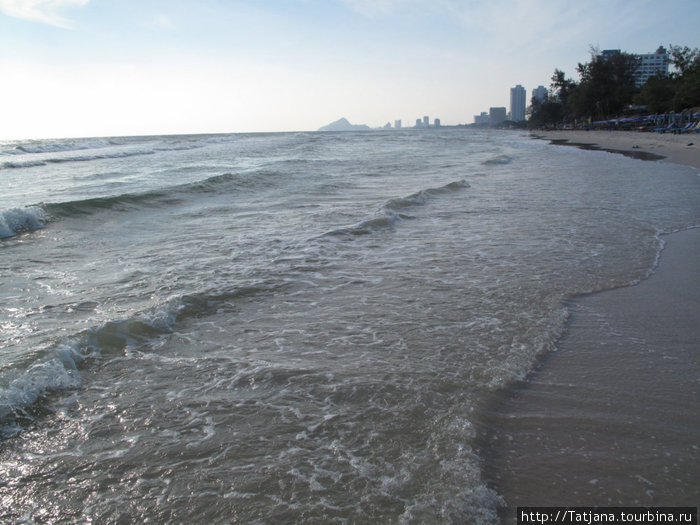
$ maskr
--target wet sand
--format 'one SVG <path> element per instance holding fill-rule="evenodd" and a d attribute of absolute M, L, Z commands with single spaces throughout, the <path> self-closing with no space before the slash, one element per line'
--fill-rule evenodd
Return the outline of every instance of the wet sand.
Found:
<path fill-rule="evenodd" d="M 674 134 L 668 133 L 610 131 L 578 131 L 564 130 L 562 131 L 550 131 L 534 132 L 533 137 L 546 139 L 560 144 L 564 143 L 586 147 L 594 145 L 599 149 L 607 151 L 624 152 L 642 156 L 646 154 L 650 155 L 646 160 L 658 160 L 691 166 L 700 169 L 700 134 L 696 133 Z"/>
<path fill-rule="evenodd" d="M 482 445 L 487 481 L 505 500 L 501 515 L 503 523 L 514 523 L 517 506 L 697 506 L 700 487 L 700 430 L 698 380 L 700 373 L 700 228 L 664 236 L 665 246 L 654 274 L 637 285 L 575 298 L 568 305 L 571 315 L 567 330 L 557 346 L 557 351 L 544 357 L 536 371 L 510 391 L 495 398 L 482 423 Z M 700 153 L 676 139 L 650 137 L 654 144 L 638 140 L 639 150 L 661 154 L 677 163 L 700 167 Z M 561 132 L 545 136 L 551 140 L 566 138 L 572 142 L 593 144 L 613 150 L 632 147 L 631 135 L 640 138 L 640 133 L 625 133 L 616 140 L 603 140 L 609 132 Z"/>

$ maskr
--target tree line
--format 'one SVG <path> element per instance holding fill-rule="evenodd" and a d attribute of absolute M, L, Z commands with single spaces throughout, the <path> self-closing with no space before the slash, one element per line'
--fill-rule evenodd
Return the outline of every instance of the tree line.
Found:
<path fill-rule="evenodd" d="M 555 69 L 546 101 L 533 99 L 528 109 L 529 115 L 528 126 L 533 127 L 545 127 L 583 123 L 620 117 L 642 111 L 648 114 L 680 112 L 700 105 L 700 49 L 670 45 L 669 50 L 669 61 L 673 68 L 670 74 L 653 76 L 641 87 L 635 86 L 635 73 L 642 61 L 635 55 L 624 52 L 602 55 L 595 49 L 591 48 L 591 60 L 587 63 L 579 63 L 576 69 L 579 76 L 578 82 L 568 77 L 561 69 Z"/>

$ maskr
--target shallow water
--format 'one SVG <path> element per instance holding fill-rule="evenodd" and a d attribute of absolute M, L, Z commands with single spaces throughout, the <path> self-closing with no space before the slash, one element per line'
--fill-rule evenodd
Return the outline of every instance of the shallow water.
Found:
<path fill-rule="evenodd" d="M 656 273 L 638 285 L 580 297 L 567 305 L 572 316 L 564 336 L 557 342 L 557 351 L 544 356 L 540 365 L 527 380 L 508 392 L 495 394 L 492 409 L 485 413 L 482 452 L 491 484 L 504 498 L 508 506 L 502 510 L 503 523 L 514 522 L 517 506 L 695 506 L 700 485 L 700 468 L 697 461 L 700 438 L 700 423 L 697 418 L 700 326 L 700 293 L 695 285 L 700 277 L 700 269 L 695 263 L 700 257 L 700 228 L 663 237 L 665 245 Z"/>
<path fill-rule="evenodd" d="M 551 350 L 566 324 L 568 297 L 636 282 L 652 272 L 661 244 L 658 234 L 698 224 L 700 184 L 694 169 L 560 147 L 511 133 L 444 130 L 358 133 L 269 134 L 40 141 L 1 145 L 0 296 L 0 415 L 4 439 L 0 451 L 0 496 L 3 520 L 80 521 L 376 523 L 496 523 L 501 498 L 486 482 L 475 436 L 490 395 L 526 375 L 540 356 Z"/>

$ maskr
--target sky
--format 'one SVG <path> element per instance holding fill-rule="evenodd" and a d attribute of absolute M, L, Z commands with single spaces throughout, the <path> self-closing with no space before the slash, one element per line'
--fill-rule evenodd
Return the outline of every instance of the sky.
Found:
<path fill-rule="evenodd" d="M 576 64 L 589 61 L 591 47 L 639 53 L 653 52 L 661 45 L 700 47 L 700 0 L 371 0 L 0 0 L 0 139 L 314 130 L 344 116 L 352 123 L 376 127 L 400 119 L 406 127 L 425 115 L 441 119 L 443 125 L 473 123 L 473 116 L 494 106 L 509 106 L 510 88 L 519 83 L 526 88 L 528 102 L 537 85 L 548 87 L 555 67 L 577 80 Z"/>

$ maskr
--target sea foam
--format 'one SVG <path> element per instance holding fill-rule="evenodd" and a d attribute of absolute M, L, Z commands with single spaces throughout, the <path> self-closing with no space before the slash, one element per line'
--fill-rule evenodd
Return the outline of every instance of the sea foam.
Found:
<path fill-rule="evenodd" d="M 22 233 L 29 232 L 44 228 L 47 218 L 45 211 L 38 207 L 30 206 L 30 207 L 11 209 L 0 212 L 0 238 L 8 238 Z"/>

